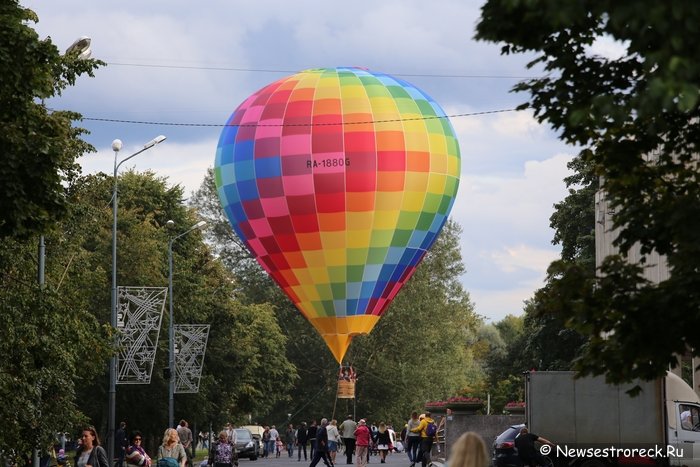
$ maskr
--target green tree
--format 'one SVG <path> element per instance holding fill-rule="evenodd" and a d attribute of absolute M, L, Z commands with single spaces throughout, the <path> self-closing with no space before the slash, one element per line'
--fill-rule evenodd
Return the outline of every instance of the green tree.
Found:
<path fill-rule="evenodd" d="M 552 243 L 561 245 L 562 249 L 560 256 L 563 261 L 570 262 L 575 262 L 594 274 L 595 270 L 595 231 L 594 227 L 595 217 L 594 206 L 595 194 L 598 189 L 598 178 L 594 172 L 592 164 L 577 156 L 568 163 L 567 167 L 575 172 L 564 179 L 568 192 L 564 200 L 554 205 L 555 210 L 550 219 L 550 226 L 555 232 Z"/>
<path fill-rule="evenodd" d="M 50 446 L 57 431 L 76 432 L 79 426 L 88 422 L 96 425 L 102 434 L 106 433 L 107 368 L 111 349 L 110 306 L 111 237 L 112 215 L 110 206 L 112 179 L 104 173 L 77 178 L 65 189 L 69 208 L 64 217 L 45 233 L 47 250 L 46 287 L 37 287 L 36 238 L 0 241 L 0 350 L 4 358 L 0 360 L 0 414 L 7 429 L 0 431 L 0 451 L 26 453 L 35 446 Z M 297 375 L 283 353 L 287 339 L 280 329 L 270 306 L 242 304 L 236 297 L 231 274 L 213 256 L 196 231 L 174 243 L 174 264 L 175 318 L 177 323 L 210 323 L 211 329 L 199 394 L 176 394 L 175 415 L 199 426 L 221 426 L 226 421 L 244 421 L 248 413 L 263 413 L 286 396 Z M 118 284 L 166 287 L 168 281 L 167 246 L 169 233 L 164 226 L 169 218 L 183 229 L 197 222 L 196 213 L 182 203 L 182 188 L 168 186 L 167 181 L 150 173 L 127 172 L 119 178 L 120 198 L 118 233 Z M 168 391 L 161 371 L 167 364 L 167 333 L 162 330 L 151 385 L 117 386 L 117 418 L 128 420 L 130 428 L 145 432 L 151 448 L 158 442 L 167 423 Z"/>
<path fill-rule="evenodd" d="M 3 357 L 0 361 L 0 416 L 5 427 L 0 433 L 0 452 L 29 453 L 35 446 L 50 447 L 57 431 L 73 432 L 77 425 L 85 422 L 87 418 L 77 395 L 81 386 L 103 374 L 110 352 L 109 339 L 110 331 L 93 315 L 88 290 L 100 272 L 89 269 L 75 270 L 76 279 L 85 284 L 85 290 L 68 286 L 64 279 L 67 270 L 85 256 L 84 251 L 76 247 L 84 238 L 78 226 L 67 223 L 63 225 L 68 232 L 53 229 L 46 232 L 47 248 L 51 256 L 47 259 L 45 287 L 37 284 L 36 236 L 24 240 L 6 239 L 0 243 L 0 351 Z M 63 242 L 67 235 L 71 235 L 72 241 Z"/>
<path fill-rule="evenodd" d="M 244 305 L 236 297 L 231 275 L 203 242 L 201 230 L 179 238 L 173 245 L 173 303 L 175 324 L 210 324 L 211 328 L 199 394 L 175 394 L 175 419 L 185 418 L 195 426 L 222 426 L 225 421 L 243 421 L 246 414 L 265 410 L 284 396 L 296 377 L 294 370 L 284 356 L 285 337 L 280 330 L 269 307 Z M 168 283 L 168 261 L 167 248 L 169 236 L 183 232 L 199 220 L 196 212 L 182 203 L 183 191 L 180 186 L 169 186 L 167 180 L 150 172 L 140 173 L 129 171 L 119 176 L 118 254 L 118 284 L 166 287 Z M 94 310 L 105 323 L 109 317 L 111 250 L 111 178 L 103 173 L 80 178 L 70 189 L 73 210 L 80 215 L 80 224 L 94 226 L 82 245 L 90 250 L 89 260 L 74 267 L 102 271 L 91 295 Z M 119 386 L 117 393 L 117 419 L 129 419 L 129 425 L 146 433 L 153 440 L 158 438 L 167 424 L 168 390 L 161 369 L 167 367 L 168 345 L 165 327 L 169 324 L 166 312 L 150 386 Z M 98 379 L 82 388 L 81 399 L 90 417 L 103 427 L 107 421 L 104 407 L 106 380 Z M 172 230 L 165 227 L 169 219 L 176 223 Z M 151 396 L 144 405 L 144 390 Z M 73 283 L 69 275 L 65 283 Z"/>
<path fill-rule="evenodd" d="M 500 413 L 507 402 L 523 400 L 521 374 L 526 368 L 522 358 L 526 329 L 524 316 L 518 316 L 508 315 L 499 322 L 483 327 L 489 330 L 481 333 L 482 337 L 480 339 L 485 347 L 478 359 L 488 375 L 488 383 L 493 413 Z"/>
<path fill-rule="evenodd" d="M 80 138 L 86 131 L 73 125 L 73 121 L 81 119 L 79 114 L 67 111 L 51 111 L 43 105 L 44 100 L 59 95 L 66 87 L 74 85 L 79 75 L 86 74 L 93 76 L 93 70 L 102 63 L 94 60 L 79 60 L 76 55 L 62 56 L 49 38 L 41 40 L 29 24 L 39 22 L 35 12 L 20 6 L 17 0 L 8 0 L 0 4 L 0 55 L 2 63 L 0 70 L 0 151 L 3 155 L 3 163 L 0 167 L 0 238 L 15 236 L 29 237 L 34 233 L 43 232 L 66 213 L 67 205 L 63 187 L 77 176 L 79 169 L 75 162 L 76 158 L 95 150 Z"/>
<path fill-rule="evenodd" d="M 694 45 L 699 37 L 700 5 L 690 0 L 662 3 L 645 0 L 563 2 L 551 0 L 487 0 L 477 30 L 477 38 L 503 43 L 502 53 L 534 53 L 530 68 L 543 67 L 544 76 L 517 84 L 514 90 L 528 92 L 532 99 L 519 108 L 532 108 L 539 121 L 551 124 L 565 141 L 582 147 L 580 156 L 601 179 L 614 213 L 612 222 L 621 230 L 616 242 L 622 253 L 605 261 L 599 277 L 593 279 L 580 264 L 554 264 L 549 273 L 553 293 L 547 297 L 548 307 L 592 339 L 577 366 L 583 373 L 606 374 L 610 381 L 628 381 L 635 377 L 650 379 L 662 375 L 675 360 L 674 354 L 684 354 L 689 348 L 700 353 L 700 336 L 695 331 L 700 323 L 700 277 L 697 232 L 700 227 L 700 187 L 697 168 L 697 142 L 700 137 L 700 66 Z M 672 277 L 656 285 L 642 279 L 642 265 L 630 265 L 624 257 L 636 243 L 644 254 L 654 251 L 666 256 Z M 594 53 L 597 41 L 613 41 L 620 50 L 619 56 L 607 57 Z"/>

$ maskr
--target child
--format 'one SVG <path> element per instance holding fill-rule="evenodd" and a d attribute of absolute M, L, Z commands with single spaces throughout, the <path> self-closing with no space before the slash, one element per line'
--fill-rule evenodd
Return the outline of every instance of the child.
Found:
<path fill-rule="evenodd" d="M 59 449 L 57 457 L 57 465 L 62 466 L 66 465 L 67 461 L 67 457 L 64 449 Z"/>
<path fill-rule="evenodd" d="M 280 457 L 282 449 L 283 449 L 283 443 L 281 439 L 279 437 L 276 441 L 276 457 Z"/>

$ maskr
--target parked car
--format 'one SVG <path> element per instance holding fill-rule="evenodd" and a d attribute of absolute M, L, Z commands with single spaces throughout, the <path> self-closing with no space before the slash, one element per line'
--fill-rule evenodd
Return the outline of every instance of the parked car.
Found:
<path fill-rule="evenodd" d="M 264 454 L 264 447 L 262 441 L 262 434 L 264 431 L 264 427 L 257 425 L 245 425 L 240 428 L 245 428 L 251 431 L 253 437 L 256 441 L 258 445 L 258 457 L 262 457 Z"/>
<path fill-rule="evenodd" d="M 258 444 L 254 438 L 250 430 L 243 428 L 236 428 L 236 448 L 239 458 L 248 458 L 251 460 L 257 460 L 258 456 Z"/>
<path fill-rule="evenodd" d="M 522 463 L 518 456 L 518 453 L 514 443 L 515 438 L 519 433 L 521 429 L 527 425 L 524 424 L 510 426 L 502 433 L 494 439 L 493 446 L 493 452 L 492 463 L 494 467 L 522 467 Z"/>

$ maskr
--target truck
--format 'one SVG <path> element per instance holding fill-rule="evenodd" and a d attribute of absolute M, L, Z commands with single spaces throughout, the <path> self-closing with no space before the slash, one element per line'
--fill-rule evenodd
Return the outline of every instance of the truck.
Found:
<path fill-rule="evenodd" d="M 540 447 L 540 451 L 557 465 L 584 467 L 603 467 L 613 465 L 651 465 L 700 467 L 700 400 L 695 392 L 682 378 L 670 372 L 655 381 L 635 381 L 629 384 L 617 385 L 608 384 L 602 376 L 576 378 L 573 371 L 530 371 L 525 373 L 526 422 L 529 431 L 552 442 L 554 446 Z M 633 396 L 629 391 L 638 386 L 641 390 Z"/>

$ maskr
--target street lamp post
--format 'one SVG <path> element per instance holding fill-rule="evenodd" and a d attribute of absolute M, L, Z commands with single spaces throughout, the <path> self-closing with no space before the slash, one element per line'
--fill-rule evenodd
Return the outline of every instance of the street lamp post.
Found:
<path fill-rule="evenodd" d="M 168 248 L 168 254 L 169 274 L 168 278 L 169 286 L 169 361 L 168 369 L 169 379 L 168 408 L 168 427 L 171 428 L 174 426 L 174 401 L 175 379 L 175 360 L 174 337 L 173 289 L 173 261 L 172 246 L 175 241 L 193 231 L 199 229 L 205 225 L 207 222 L 202 220 L 182 233 L 169 239 Z M 175 221 L 169 220 L 166 224 L 169 228 L 175 227 Z"/>
<path fill-rule="evenodd" d="M 117 233 L 118 183 L 117 176 L 119 167 L 128 160 L 164 141 L 167 137 L 160 135 L 144 145 L 143 148 L 118 162 L 118 156 L 119 152 L 122 148 L 122 141 L 117 139 L 112 142 L 112 149 L 115 153 L 114 164 L 112 201 L 113 205 L 112 248 L 112 277 L 111 300 L 111 325 L 113 329 L 117 329 Z M 109 373 L 109 399 L 108 422 L 108 439 L 107 454 L 111 464 L 114 458 L 115 446 L 116 400 L 116 355 L 113 355 L 110 360 Z"/>
<path fill-rule="evenodd" d="M 75 55 L 79 60 L 86 60 L 90 58 L 92 52 L 90 46 L 91 42 L 91 38 L 87 36 L 81 36 L 68 47 L 64 55 L 65 56 Z M 46 260 L 45 238 L 42 232 L 40 236 L 38 255 L 38 283 L 43 291 L 45 284 L 45 258 Z M 33 467 L 39 467 L 40 463 L 40 454 L 39 449 L 37 446 L 33 452 Z M 42 98 L 42 106 L 44 102 Z"/>

